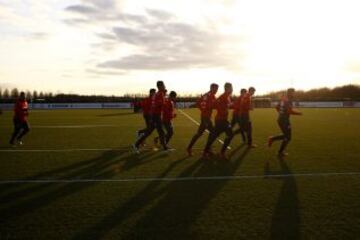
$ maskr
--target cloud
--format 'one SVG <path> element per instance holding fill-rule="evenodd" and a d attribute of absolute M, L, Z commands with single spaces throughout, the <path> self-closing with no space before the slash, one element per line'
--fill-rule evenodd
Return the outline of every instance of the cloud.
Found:
<path fill-rule="evenodd" d="M 105 22 L 114 22 L 121 21 L 125 22 L 144 23 L 147 21 L 147 18 L 144 16 L 119 12 L 119 11 L 116 7 L 117 5 L 115 1 L 109 0 L 83 0 L 81 4 L 71 5 L 65 8 L 66 12 L 77 14 L 77 18 L 69 18 L 64 20 L 65 23 L 71 24 L 75 23 L 76 24 L 102 24 Z"/>
<path fill-rule="evenodd" d="M 31 39 L 38 40 L 43 40 L 48 38 L 49 36 L 49 34 L 44 32 L 35 32 L 31 33 L 28 35 Z"/>
<path fill-rule="evenodd" d="M 116 1 L 112 0 L 83 0 L 83 2 L 91 4 L 94 6 L 99 7 L 97 8 L 108 9 L 113 9 L 115 8 L 117 4 Z"/>
<path fill-rule="evenodd" d="M 82 18 L 72 18 L 70 19 L 64 19 L 63 21 L 70 26 L 85 24 L 89 23 L 90 22 L 86 19 Z"/>
<path fill-rule="evenodd" d="M 68 6 L 65 10 L 72 12 L 74 12 L 84 14 L 92 14 L 97 13 L 97 9 L 94 8 L 89 6 L 83 5 L 71 5 L 73 6 Z"/>
<path fill-rule="evenodd" d="M 222 33 L 212 26 L 190 24 L 182 21 L 175 15 L 167 11 L 147 8 L 143 14 L 135 14 L 117 10 L 114 6 L 112 1 L 90 1 L 83 1 L 83 4 L 69 6 L 64 10 L 75 12 L 83 18 L 81 19 L 68 19 L 68 21 L 80 22 L 85 21 L 89 24 L 101 26 L 104 31 L 93 33 L 99 38 L 100 42 L 92 45 L 93 47 L 104 50 L 112 49 L 115 47 L 132 50 L 132 52 L 120 55 L 117 51 L 113 51 L 113 55 L 106 60 L 100 60 L 96 66 L 99 69 L 108 69 L 125 71 L 134 70 L 166 70 L 190 68 L 204 68 L 213 67 L 232 69 L 238 69 L 241 67 L 237 64 L 243 55 L 231 46 L 241 44 L 243 40 L 240 36 L 234 35 L 227 35 Z"/>
<path fill-rule="evenodd" d="M 117 39 L 116 35 L 107 33 L 97 33 L 97 37 L 98 36 L 103 39 L 111 40 L 115 40 Z"/>
<path fill-rule="evenodd" d="M 154 9 L 147 9 L 146 12 L 151 16 L 156 18 L 160 20 L 169 20 L 173 18 L 173 15 L 168 12 L 160 10 Z"/>
<path fill-rule="evenodd" d="M 221 35 L 215 31 L 203 29 L 189 24 L 176 22 L 170 22 L 168 23 L 161 23 L 146 25 L 136 29 L 120 27 L 114 27 L 113 32 L 117 38 L 118 44 L 125 43 L 135 46 L 142 50 L 143 54 L 138 53 L 113 60 L 108 60 L 97 65 L 101 68 L 108 68 L 132 70 L 169 69 L 192 68 L 219 67 L 230 68 L 237 67 L 234 60 L 239 57 L 239 53 L 235 52 L 229 47 L 236 41 L 242 40 L 237 36 L 231 36 Z M 105 35 L 106 38 L 115 37 L 112 35 Z"/>
<path fill-rule="evenodd" d="M 176 69 L 193 68 L 216 67 L 221 67 L 225 65 L 221 64 L 220 66 L 220 61 L 226 61 L 226 58 L 208 59 L 206 60 L 207 56 L 192 56 L 186 57 L 177 55 L 171 56 L 153 56 L 142 54 L 132 55 L 116 60 L 107 61 L 98 65 L 98 67 L 102 68 L 106 68 L 128 70 L 165 70 Z"/>
<path fill-rule="evenodd" d="M 90 69 L 86 69 L 86 72 L 91 74 L 98 75 L 123 75 L 127 73 L 123 71 L 118 71 L 104 70 L 94 69 L 88 68 Z"/>

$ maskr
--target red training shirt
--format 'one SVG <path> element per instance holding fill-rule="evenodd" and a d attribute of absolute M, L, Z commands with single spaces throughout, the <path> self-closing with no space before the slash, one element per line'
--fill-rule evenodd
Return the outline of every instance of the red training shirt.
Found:
<path fill-rule="evenodd" d="M 299 115 L 301 114 L 297 111 L 293 110 L 293 106 L 292 101 L 289 100 L 287 96 L 283 96 L 280 101 L 276 108 L 280 115 L 285 117 L 289 117 L 291 115 Z"/>
<path fill-rule="evenodd" d="M 152 99 L 153 98 L 149 97 L 147 98 L 146 98 L 140 102 L 140 105 L 143 111 L 143 115 L 147 115 L 151 114 L 151 109 Z"/>
<path fill-rule="evenodd" d="M 169 122 L 176 116 L 174 112 L 175 110 L 175 104 L 171 99 L 167 98 L 166 97 L 163 107 L 163 112 L 162 116 L 163 122 Z"/>
<path fill-rule="evenodd" d="M 230 94 L 224 93 L 217 99 L 215 105 L 217 112 L 216 117 L 216 121 L 227 121 L 228 119 L 228 110 L 231 105 L 231 98 Z"/>
<path fill-rule="evenodd" d="M 252 108 L 252 96 L 248 93 L 246 93 L 243 97 L 242 99 L 240 111 L 240 114 L 249 114 L 249 112 Z"/>
<path fill-rule="evenodd" d="M 28 113 L 28 102 L 25 100 L 17 100 L 14 107 L 14 119 L 18 120 L 22 122 L 26 122 L 27 121 Z"/>
<path fill-rule="evenodd" d="M 198 100 L 197 105 L 201 112 L 201 117 L 210 118 L 211 118 L 212 112 L 213 112 L 214 104 L 216 100 L 216 98 L 214 94 L 210 92 L 209 92 L 205 94 Z"/>
<path fill-rule="evenodd" d="M 241 111 L 242 105 L 241 107 L 242 101 L 243 96 L 240 96 L 234 101 L 233 106 L 233 113 L 234 115 L 238 115 Z"/>
<path fill-rule="evenodd" d="M 151 113 L 155 115 L 161 115 L 163 106 L 165 101 L 165 92 L 163 91 L 159 91 L 152 97 L 151 108 Z"/>

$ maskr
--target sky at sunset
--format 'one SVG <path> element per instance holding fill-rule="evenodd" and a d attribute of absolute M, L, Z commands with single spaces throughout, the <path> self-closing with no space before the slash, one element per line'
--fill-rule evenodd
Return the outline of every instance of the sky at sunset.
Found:
<path fill-rule="evenodd" d="M 120 95 L 126 93 L 142 93 L 153 87 L 158 79 L 164 80 L 169 90 L 175 90 L 181 94 L 201 93 L 207 90 L 210 83 L 215 82 L 222 84 L 228 81 L 233 83 L 236 91 L 244 87 L 255 86 L 260 93 L 292 87 L 303 89 L 322 87 L 332 87 L 351 83 L 360 85 L 360 0 L 212 0 L 85 0 L 0 0 L 0 87 L 16 87 L 23 89 L 70 93 Z"/>

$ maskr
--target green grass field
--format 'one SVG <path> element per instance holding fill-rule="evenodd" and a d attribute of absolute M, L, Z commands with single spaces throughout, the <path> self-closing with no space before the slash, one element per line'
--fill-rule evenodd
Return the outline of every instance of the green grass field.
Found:
<path fill-rule="evenodd" d="M 129 147 L 135 138 L 135 131 L 143 126 L 142 116 L 126 110 L 70 110 L 32 111 L 30 119 L 32 130 L 25 139 L 25 145 L 12 149 L 7 144 L 12 128 L 10 111 L 0 116 L 0 239 L 248 239 L 359 239 L 360 232 L 360 109 L 303 109 L 304 117 L 293 117 L 293 139 L 288 149 L 289 155 L 283 162 L 276 157 L 278 142 L 269 150 L 265 145 L 268 136 L 279 132 L 276 122 L 276 112 L 272 109 L 256 109 L 252 114 L 255 141 L 260 147 L 249 150 L 242 146 L 239 135 L 231 142 L 230 161 L 221 161 L 215 158 L 205 161 L 201 159 L 201 150 L 208 135 L 206 135 L 197 143 L 194 157 L 187 158 L 184 150 L 197 126 L 180 113 L 174 123 L 175 134 L 171 145 L 178 150 L 168 153 L 147 150 L 139 156 L 133 154 Z M 210 179 L 217 176 L 257 176 L 235 179 Z M 193 118 L 198 119 L 198 110 L 186 110 Z M 184 181 L 158 181 L 165 178 L 182 179 Z M 355 173 L 339 175 L 328 175 L 324 173 Z M 54 180 L 50 182 L 34 182 L 34 180 Z M 134 181 L 140 178 L 154 178 L 142 181 Z M 211 177 L 197 180 L 194 177 Z M 218 150 L 221 145 L 217 142 L 215 146 Z M 81 179 L 93 180 L 81 183 Z M 42 150 L 38 151 L 20 151 L 16 150 Z M 282 177 L 268 175 L 287 175 Z"/>

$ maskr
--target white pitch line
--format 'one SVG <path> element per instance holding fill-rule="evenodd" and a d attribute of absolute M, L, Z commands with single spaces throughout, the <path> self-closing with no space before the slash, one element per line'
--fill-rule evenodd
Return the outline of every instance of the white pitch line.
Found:
<path fill-rule="evenodd" d="M 68 152 L 93 151 L 113 151 L 126 149 L 130 149 L 130 147 L 125 148 L 125 147 L 121 148 L 99 148 L 89 149 L 85 148 L 73 149 L 1 149 L 0 152 Z"/>
<path fill-rule="evenodd" d="M 126 147 L 108 148 L 87 148 L 59 149 L 0 149 L 0 154 L 1 152 L 6 153 L 18 153 L 25 152 L 23 153 L 29 152 L 40 153 L 45 152 L 43 153 L 50 152 L 82 152 L 90 151 L 88 152 L 95 151 L 93 152 L 99 151 L 97 152 L 106 151 L 112 151 L 127 150 L 132 151 L 132 150 L 131 146 L 124 146 Z M 142 148 L 143 150 L 147 151 L 151 151 L 154 149 L 150 148 Z M 198 148 L 194 148 L 194 150 L 203 150 L 199 148 Z"/>
<path fill-rule="evenodd" d="M 116 125 L 103 125 L 99 124 L 101 125 L 36 125 L 31 127 L 34 128 L 47 128 L 51 129 L 52 128 L 56 129 L 61 128 L 91 128 L 108 127 L 119 127 Z"/>
<path fill-rule="evenodd" d="M 0 180 L 0 184 L 8 184 L 31 183 L 82 183 L 105 182 L 110 182 L 114 183 L 125 182 L 152 182 L 156 181 L 165 182 L 195 181 L 204 181 L 219 180 L 217 181 L 226 180 L 240 180 L 253 179 L 276 178 L 287 178 L 310 177 L 324 177 L 347 176 L 360 176 L 360 172 L 330 172 L 326 173 L 309 173 L 287 174 L 279 174 L 257 175 L 246 175 L 224 176 L 219 176 L 197 177 L 165 177 L 161 178 L 153 177 L 140 177 L 117 179 L 49 179 L 19 180 Z"/>
<path fill-rule="evenodd" d="M 76 128 L 99 128 L 104 127 L 104 128 L 108 127 L 111 128 L 122 127 L 125 125 L 119 125 L 101 124 L 97 124 L 95 125 L 31 125 L 31 128 L 46 129 L 54 129 L 71 128 L 69 129 Z M 12 127 L 12 125 L 0 125 L 0 127 Z"/>
<path fill-rule="evenodd" d="M 198 122 L 189 115 L 182 110 L 180 109 L 178 109 L 181 113 L 194 123 L 198 126 L 200 126 L 200 123 Z M 217 138 L 218 142 L 221 142 L 219 143 L 224 144 L 224 141 L 220 140 L 222 139 Z M 231 147 L 229 146 L 226 148 L 231 149 Z M 206 131 L 207 133 L 211 133 L 207 130 Z"/>

